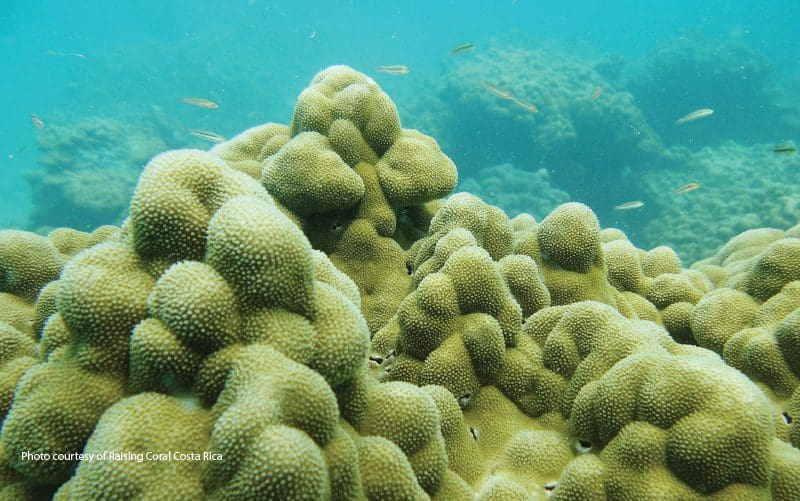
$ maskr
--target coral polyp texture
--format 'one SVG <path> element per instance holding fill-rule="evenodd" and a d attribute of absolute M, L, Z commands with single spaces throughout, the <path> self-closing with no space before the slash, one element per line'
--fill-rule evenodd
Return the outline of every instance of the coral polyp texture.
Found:
<path fill-rule="evenodd" d="M 442 152 L 434 139 L 415 130 L 402 128 L 395 105 L 371 78 L 342 66 L 334 66 L 319 73 L 299 96 L 290 127 L 271 124 L 249 130 L 227 143 L 216 147 L 214 151 L 233 166 L 258 178 L 280 206 L 296 218 L 313 245 L 327 254 L 333 263 L 353 279 L 361 291 L 363 312 L 372 331 L 377 330 L 395 311 L 400 301 L 412 288 L 405 267 L 404 249 L 410 245 L 409 236 L 426 231 L 432 211 L 426 204 L 451 193 L 457 182 L 456 167 Z"/>
<path fill-rule="evenodd" d="M 262 124 L 210 150 L 173 150 L 152 158 L 141 174 L 124 224 L 87 234 L 61 227 L 45 237 L 17 231 L 0 231 L 0 401 L 4 417 L 0 441 L 0 497 L 12 499 L 571 499 L 790 499 L 800 491 L 800 238 L 800 230 L 755 229 L 733 239 L 711 258 L 686 269 L 671 248 L 637 249 L 618 228 L 602 229 L 591 207 L 577 203 L 562 204 L 540 220 L 523 213 L 513 218 L 468 192 L 447 197 L 456 182 L 455 167 L 430 136 L 402 128 L 393 103 L 369 77 L 341 65 L 320 72 L 300 96 L 291 125 Z"/>

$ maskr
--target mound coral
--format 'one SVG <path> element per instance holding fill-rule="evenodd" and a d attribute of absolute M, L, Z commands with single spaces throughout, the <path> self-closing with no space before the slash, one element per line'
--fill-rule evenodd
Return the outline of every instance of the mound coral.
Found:
<path fill-rule="evenodd" d="M 717 279 L 719 287 L 702 297 L 690 314 L 690 327 L 697 344 L 721 354 L 725 361 L 743 372 L 759 384 L 772 399 L 781 437 L 800 447 L 799 403 L 800 399 L 800 316 L 800 239 L 772 228 L 746 232 L 733 239 L 713 257 L 697 263 L 694 268 Z"/>
<path fill-rule="evenodd" d="M 44 322 L 55 310 L 55 283 L 66 261 L 77 252 L 112 237 L 116 231 L 112 226 L 99 228 L 91 234 L 65 228 L 56 229 L 46 237 L 23 231 L 11 230 L 0 231 L 0 338 L 0 372 L 2 379 L 0 386 L 0 416 L 5 417 L 9 409 L 16 385 L 26 370 L 37 363 L 40 353 L 36 342 L 42 338 Z"/>
<path fill-rule="evenodd" d="M 336 266 L 349 275 L 358 286 L 362 297 L 362 309 L 372 332 L 386 322 L 411 287 L 405 268 L 404 248 L 411 244 L 405 236 L 409 230 L 426 231 L 430 215 L 424 205 L 450 193 L 457 182 L 455 165 L 440 150 L 435 140 L 415 130 L 402 129 L 395 105 L 373 80 L 348 68 L 336 66 L 319 73 L 299 97 L 290 128 L 272 124 L 247 131 L 214 151 L 233 166 L 257 177 L 280 206 L 287 209 L 300 223 L 314 247 L 324 251 Z"/>
<path fill-rule="evenodd" d="M 341 66 L 320 73 L 300 98 L 291 127 L 273 124 L 257 127 L 209 151 L 179 150 L 156 155 L 143 170 L 121 229 L 103 228 L 91 236 L 59 229 L 46 238 L 19 232 L 0 232 L 0 275 L 4 305 L 0 322 L 0 403 L 7 411 L 0 434 L 0 497 L 72 499 L 114 498 L 237 499 L 601 499 L 725 497 L 787 499 L 799 491 L 797 425 L 785 426 L 797 412 L 799 246 L 795 234 L 763 230 L 733 240 L 716 258 L 687 271 L 669 248 L 636 249 L 618 229 L 603 229 L 589 206 L 562 204 L 540 222 L 525 214 L 512 218 L 467 192 L 437 201 L 452 188 L 451 163 L 425 135 L 401 129 L 391 102 L 368 77 Z"/>
<path fill-rule="evenodd" d="M 208 152 L 181 149 L 155 157 L 143 172 L 132 201 L 130 217 L 117 238 L 94 246 L 72 257 L 58 278 L 58 270 L 12 262 L 19 270 L 30 270 L 8 288 L 26 297 L 54 277 L 55 310 L 43 326 L 49 352 L 20 379 L 1 437 L 6 493 L 34 493 L 50 489 L 57 498 L 111 496 L 297 497 L 301 498 L 377 496 L 387 485 L 412 497 L 467 489 L 458 476 L 449 473 L 436 404 L 423 390 L 405 384 L 375 386 L 367 371 L 368 328 L 360 312 L 358 288 L 319 251 L 314 251 L 303 233 L 257 181 Z M 70 452 L 150 454 L 157 458 L 166 451 L 179 451 L 192 457 L 224 458 L 205 467 L 197 460 L 180 469 L 165 469 L 150 461 L 81 460 Z M 32 358 L 34 346 L 8 342 L 17 359 Z M 48 458 L 27 456 L 27 451 L 48 452 Z M 262 458 L 274 458 L 265 468 Z"/>

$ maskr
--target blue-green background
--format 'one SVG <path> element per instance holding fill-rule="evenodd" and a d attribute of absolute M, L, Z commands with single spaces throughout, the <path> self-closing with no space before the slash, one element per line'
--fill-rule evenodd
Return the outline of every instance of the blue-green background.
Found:
<path fill-rule="evenodd" d="M 41 152 L 28 114 L 36 112 L 50 128 L 60 120 L 75 122 L 86 116 L 130 119 L 132 127 L 141 127 L 135 117 L 147 117 L 155 108 L 184 127 L 210 129 L 229 137 L 250 126 L 269 121 L 289 122 L 295 98 L 316 72 L 332 64 L 346 64 L 371 75 L 398 104 L 404 127 L 417 127 L 434 136 L 436 124 L 402 112 L 419 105 L 451 67 L 450 48 L 468 40 L 482 50 L 499 42 L 534 46 L 553 42 L 597 55 L 613 54 L 638 63 L 657 57 L 657 49 L 691 34 L 711 44 L 733 40 L 759 52 L 769 60 L 772 81 L 781 84 L 788 102 L 797 100 L 800 65 L 800 37 L 796 26 L 800 17 L 800 1 L 677 1 L 543 2 L 527 0 L 475 1 L 247 1 L 35 1 L 5 0 L 0 11 L 0 167 L 1 171 L 0 226 L 32 229 L 29 219 L 32 204 L 30 186 L 23 173 L 37 168 Z M 220 102 L 221 108 L 212 111 L 189 107 L 179 99 L 186 96 L 202 96 Z M 206 147 L 210 144 L 184 134 L 165 140 L 169 147 Z M 403 78 L 377 73 L 376 67 L 385 64 L 406 64 L 412 71 Z M 788 128 L 775 133 L 775 141 L 798 138 L 798 129 Z M 618 224 L 617 214 L 598 211 L 603 226 Z M 747 186 L 751 179 L 731 173 L 730 184 Z M 458 145 L 443 145 L 466 174 L 456 150 Z M 751 134 L 744 124 L 738 140 Z M 687 147 L 698 148 L 703 145 L 687 141 Z M 47 207 L 48 200 L 35 201 L 41 207 Z M 798 191 L 789 182 L 784 189 Z M 81 53 L 85 58 L 62 54 Z"/>

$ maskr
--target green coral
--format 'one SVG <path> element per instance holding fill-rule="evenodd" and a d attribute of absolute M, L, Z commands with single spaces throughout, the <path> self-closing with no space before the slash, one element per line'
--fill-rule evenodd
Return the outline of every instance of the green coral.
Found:
<path fill-rule="evenodd" d="M 682 269 L 675 253 L 660 247 L 647 252 L 635 248 L 620 234 L 603 237 L 590 210 L 577 204 L 564 205 L 538 225 L 534 220 L 516 219 L 510 227 L 475 199 L 463 193 L 446 202 L 432 221 L 430 236 L 413 245 L 409 258 L 417 288 L 401 305 L 397 316 L 372 339 L 383 378 L 445 386 L 462 408 L 465 421 L 459 433 L 449 432 L 448 437 L 462 437 L 465 426 L 481 452 L 477 470 L 462 468 L 480 499 L 510 498 L 532 492 L 572 498 L 614 492 L 610 497 L 655 497 L 704 494 L 763 496 L 783 488 L 775 479 L 784 473 L 774 461 L 773 439 L 787 434 L 776 429 L 770 403 L 756 386 L 705 350 L 676 344 L 658 324 L 666 314 L 669 328 L 683 332 L 685 342 L 708 338 L 721 320 L 703 319 L 711 330 L 707 335 L 693 319 L 715 284 L 699 271 Z M 534 291 L 542 284 L 550 294 L 558 294 L 569 281 L 585 284 L 616 308 L 561 295 L 566 306 L 536 307 L 520 333 L 512 325 L 520 323 L 498 306 L 509 300 L 519 312 L 525 296 L 511 291 Z M 527 257 L 536 272 L 518 273 L 509 281 L 500 270 L 520 267 L 514 259 Z M 762 315 L 771 318 L 793 307 L 783 302 Z M 548 450 L 550 455 L 525 456 L 531 450 Z M 650 320 L 625 320 L 620 314 Z M 725 444 L 743 443 L 742 450 Z M 598 459 L 582 458 L 588 451 Z M 482 247 L 499 249 L 493 255 Z"/>
<path fill-rule="evenodd" d="M 25 499 L 116 497 L 307 499 L 466 499 L 725 498 L 787 498 L 797 490 L 800 357 L 796 237 L 762 230 L 734 240 L 715 257 L 687 270 L 669 248 L 638 249 L 617 229 L 602 230 L 592 210 L 581 204 L 563 204 L 540 222 L 525 214 L 511 220 L 500 210 L 465 192 L 439 201 L 450 189 L 449 162 L 430 137 L 402 129 L 393 104 L 368 77 L 339 66 L 320 73 L 299 99 L 291 127 L 267 123 L 208 151 L 180 150 L 156 156 L 143 171 L 123 228 L 103 228 L 90 235 L 57 230 L 47 238 L 15 233 L 0 234 L 0 267 L 4 267 L 0 362 L 5 418 L 0 436 L 0 495 Z M 187 461 L 30 460 L 23 451 L 98 454 L 104 451 L 150 454 L 168 451 L 197 454 Z M 24 253 L 44 252 L 40 263 Z"/>
<path fill-rule="evenodd" d="M 120 400 L 104 413 L 83 452 L 94 456 L 94 460 L 81 462 L 74 476 L 58 490 L 54 498 L 58 500 L 105 497 L 114 499 L 149 498 L 181 498 L 203 496 L 202 474 L 204 462 L 193 458 L 202 456 L 208 439 L 210 424 L 209 412 L 177 398 L 155 393 L 144 393 Z M 110 453 L 119 455 L 116 459 Z"/>
<path fill-rule="evenodd" d="M 692 311 L 689 327 L 698 344 L 721 354 L 726 362 L 745 373 L 764 388 L 772 399 L 780 438 L 790 440 L 795 447 L 800 447 L 797 436 L 798 422 L 794 417 L 793 403 L 800 392 L 800 370 L 796 355 L 800 330 L 797 325 L 798 294 L 800 283 L 796 279 L 800 270 L 798 255 L 800 240 L 773 229 L 762 229 L 743 233 L 733 239 L 714 256 L 696 266 L 701 273 L 716 275 L 720 287 L 704 295 Z"/>
<path fill-rule="evenodd" d="M 427 229 L 427 220 L 419 207 L 450 193 L 457 182 L 456 167 L 440 150 L 435 140 L 415 130 L 402 129 L 394 103 L 369 77 L 344 66 L 335 66 L 318 73 L 299 97 L 289 129 L 273 124 L 254 128 L 213 150 L 232 166 L 253 175 L 261 164 L 259 179 L 280 206 L 299 222 L 314 247 L 325 252 L 335 265 L 354 280 L 362 295 L 361 307 L 372 332 L 385 324 L 411 289 L 411 283 L 406 272 L 403 250 L 417 238 L 413 235 Z"/>
<path fill-rule="evenodd" d="M 318 498 L 335 497 L 349 499 L 403 484 L 414 497 L 466 491 L 465 484 L 449 468 L 436 405 L 425 391 L 410 385 L 377 385 L 366 372 L 369 331 L 359 309 L 361 299 L 356 285 L 320 252 L 314 251 L 303 233 L 257 182 L 208 153 L 185 149 L 158 156 L 145 169 L 131 205 L 131 218 L 119 236 L 75 256 L 41 298 L 39 320 L 46 361 L 27 370 L 18 387 L 0 438 L 8 492 L 32 492 L 40 486 L 60 487 L 56 498 L 114 496 Z M 177 469 L 165 469 L 156 462 L 39 461 L 23 458 L 22 451 L 81 452 L 95 453 L 105 450 L 151 452 L 178 450 L 221 455 L 217 462 L 190 462 Z M 386 442 L 392 467 L 375 468 L 374 450 L 362 446 L 373 441 Z M 9 357 L 37 356 L 34 343 L 26 336 L 26 346 L 9 343 Z M 405 415 L 404 436 L 397 420 Z"/>
<path fill-rule="evenodd" d="M 32 233 L 15 230 L 3 230 L 0 234 L 0 291 L 7 294 L 12 294 L 30 302 L 34 301 L 40 289 L 49 282 L 56 279 L 64 263 L 64 258 L 50 239 Z"/>
<path fill-rule="evenodd" d="M 643 329 L 634 322 L 624 320 L 608 308 L 592 303 L 576 303 L 565 310 L 545 341 L 543 358 L 546 367 L 563 358 L 563 348 L 556 351 L 547 348 L 559 337 L 566 335 L 575 357 L 570 364 L 557 363 L 551 367 L 570 380 L 562 405 L 575 436 L 598 451 L 603 464 L 603 482 L 621 496 L 653 496 L 660 492 L 679 492 L 688 486 L 699 492 L 710 493 L 737 483 L 768 488 L 771 471 L 771 444 L 775 431 L 768 407 L 758 389 L 735 371 L 718 362 L 707 352 L 681 348 L 656 329 Z M 526 323 L 526 332 L 537 322 L 535 316 Z M 552 324 L 552 319 L 544 318 L 547 324 Z M 743 444 L 744 449 L 729 444 Z"/>
<path fill-rule="evenodd" d="M 531 256 L 540 267 L 544 276 L 544 282 L 550 292 L 551 300 L 554 305 L 566 304 L 583 300 L 598 300 L 615 306 L 621 297 L 616 295 L 609 281 L 600 236 L 600 227 L 596 216 L 590 208 L 582 204 L 575 202 L 563 204 L 547 215 L 537 227 L 516 243 L 516 252 Z"/>
<path fill-rule="evenodd" d="M 4 419 L 11 405 L 17 383 L 27 370 L 38 362 L 39 350 L 36 344 L 30 337 L 4 322 L 0 322 L 0 418 Z"/>
<path fill-rule="evenodd" d="M 153 158 L 141 175 L 131 202 L 130 215 L 130 240 L 135 251 L 156 273 L 162 272 L 171 264 L 183 259 L 202 260 L 206 249 L 206 233 L 209 220 L 215 211 L 229 198 L 236 195 L 255 195 L 267 200 L 271 199 L 253 179 L 238 171 L 231 171 L 223 161 L 209 153 L 196 150 L 181 150 L 164 153 Z"/>

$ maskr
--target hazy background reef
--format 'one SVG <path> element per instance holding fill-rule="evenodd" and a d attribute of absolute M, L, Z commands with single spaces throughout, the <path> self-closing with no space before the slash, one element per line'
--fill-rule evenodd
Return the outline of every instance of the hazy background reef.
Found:
<path fill-rule="evenodd" d="M 638 57 L 598 51 L 587 45 L 537 41 L 510 35 L 478 42 L 475 49 L 450 57 L 446 49 L 435 67 L 418 72 L 410 60 L 408 76 L 381 75 L 375 67 L 353 66 L 375 77 L 397 103 L 403 123 L 434 137 L 459 168 L 459 190 L 471 191 L 513 215 L 527 211 L 539 219 L 565 200 L 581 201 L 593 207 L 604 226 L 620 226 L 639 247 L 668 245 L 676 249 L 686 265 L 707 256 L 738 232 L 757 227 L 789 228 L 800 220 L 800 158 L 773 153 L 774 144 L 797 138 L 800 127 L 795 85 L 800 79 L 774 66 L 766 55 L 733 36 L 711 39 L 699 33 L 687 33 Z M 173 148 L 190 147 L 207 148 L 212 144 L 189 134 L 188 129 L 210 130 L 228 138 L 249 126 L 270 121 L 287 122 L 294 97 L 313 73 L 285 75 L 231 52 L 228 59 L 208 61 L 189 79 L 180 69 L 188 61 L 203 60 L 204 52 L 190 39 L 166 47 L 155 41 L 131 45 L 125 50 L 83 57 L 61 53 L 42 55 L 67 71 L 64 106 L 41 114 L 46 126 L 35 132 L 35 146 L 22 143 L 10 154 L 22 169 L 28 187 L 25 213 L 3 224 L 43 232 L 62 225 L 88 230 L 105 223 L 120 223 L 141 167 L 154 154 Z M 202 96 L 219 103 L 220 109 L 204 109 L 181 103 L 181 97 L 196 95 L 198 89 L 219 89 Z M 537 106 L 535 114 L 486 90 L 485 81 Z M 676 127 L 675 119 L 699 107 L 713 108 L 713 116 Z M 677 197 L 674 190 L 687 182 L 701 183 L 700 190 Z M 615 211 L 613 206 L 634 200 L 645 202 L 639 210 Z M 263 48 L 243 40 L 238 52 L 263 53 Z M 348 62 L 326 58 L 324 50 L 313 59 L 321 65 Z M 225 46 L 225 37 L 211 32 L 206 43 Z"/>

